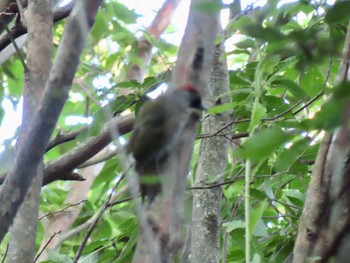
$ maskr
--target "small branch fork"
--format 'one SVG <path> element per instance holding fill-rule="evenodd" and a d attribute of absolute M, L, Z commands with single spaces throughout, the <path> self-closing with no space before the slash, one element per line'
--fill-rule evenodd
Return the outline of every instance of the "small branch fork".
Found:
<path fill-rule="evenodd" d="M 38 220 L 42 220 L 44 218 L 58 213 L 65 212 L 70 212 L 66 210 L 72 207 L 77 206 L 86 202 L 88 200 L 82 200 L 76 203 L 72 204 L 71 204 L 59 210 L 52 212 L 50 212 L 38 218 Z"/>
<path fill-rule="evenodd" d="M 73 263 L 77 263 L 89 238 L 91 235 L 99 220 L 102 216 L 105 211 L 109 206 L 109 203 L 116 190 L 122 181 L 125 177 L 125 173 L 123 174 L 122 174 L 117 182 L 111 190 L 111 191 L 103 205 L 97 214 L 94 221 L 90 226 L 83 240 L 78 249 L 74 259 L 73 262 Z"/>

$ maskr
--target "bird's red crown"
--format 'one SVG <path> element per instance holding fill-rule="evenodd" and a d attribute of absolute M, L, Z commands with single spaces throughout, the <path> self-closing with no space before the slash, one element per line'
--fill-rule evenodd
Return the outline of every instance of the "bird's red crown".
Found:
<path fill-rule="evenodd" d="M 195 85 L 190 84 L 186 84 L 182 86 L 181 85 L 180 89 L 189 91 L 193 91 L 198 92 L 198 90 L 193 86 Z"/>

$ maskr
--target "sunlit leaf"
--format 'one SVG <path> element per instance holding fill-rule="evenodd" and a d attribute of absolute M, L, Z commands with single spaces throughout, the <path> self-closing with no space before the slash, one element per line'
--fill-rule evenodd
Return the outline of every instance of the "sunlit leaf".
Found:
<path fill-rule="evenodd" d="M 292 138 L 292 135 L 284 132 L 276 126 L 258 132 L 248 139 L 243 143 L 242 147 L 237 148 L 237 155 L 244 158 L 254 160 L 252 161 L 258 162 L 263 160 L 271 155 L 275 151 L 285 143 Z"/>

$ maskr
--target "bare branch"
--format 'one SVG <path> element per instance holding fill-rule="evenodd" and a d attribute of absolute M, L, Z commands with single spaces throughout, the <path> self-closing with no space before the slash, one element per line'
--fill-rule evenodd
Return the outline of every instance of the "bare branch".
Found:
<path fill-rule="evenodd" d="M 39 252 L 34 261 L 35 262 L 36 262 L 46 248 L 56 235 L 61 233 L 61 231 L 57 231 L 59 232 L 56 232 L 52 235 L 48 241 L 44 246 L 40 252 Z"/>
<path fill-rule="evenodd" d="M 86 202 L 88 200 L 82 200 L 76 203 L 72 204 L 71 204 L 59 210 L 52 212 L 50 212 L 38 218 L 38 220 L 40 220 L 44 218 L 58 213 L 64 212 L 68 212 L 70 211 L 65 211 L 69 208 L 80 205 L 81 204 Z"/>
<path fill-rule="evenodd" d="M 77 263 L 89 238 L 97 224 L 97 223 L 102 216 L 105 211 L 108 207 L 108 205 L 114 193 L 122 181 L 125 177 L 125 173 L 121 175 L 119 179 L 115 185 L 112 189 L 105 202 L 95 217 L 95 219 L 89 228 L 83 240 L 80 245 L 73 261 L 73 263 Z"/>
<path fill-rule="evenodd" d="M 83 132 L 88 130 L 89 127 L 87 126 L 85 127 L 83 127 L 75 131 L 70 132 L 62 133 L 59 132 L 54 139 L 53 139 L 49 142 L 47 147 L 46 150 L 47 151 L 51 150 L 51 149 L 60 144 L 71 141 L 77 138 L 77 136 Z"/>
<path fill-rule="evenodd" d="M 5 29 L 7 33 L 7 37 L 8 37 L 10 41 L 13 45 L 16 51 L 25 71 L 28 71 L 28 69 L 23 57 L 23 56 L 13 36 L 12 37 L 12 33 L 9 29 L 7 25 L 4 20 L 0 17 L 0 22 L 3 27 Z"/>
<path fill-rule="evenodd" d="M 121 135 L 131 131 L 134 121 L 134 116 L 135 115 L 131 114 L 126 116 L 119 116 L 115 117 L 106 123 L 102 133 L 94 137 L 89 138 L 84 144 L 81 144 L 76 147 L 68 152 L 62 155 L 57 159 L 46 163 L 44 179 L 43 185 L 47 184 L 55 180 L 59 180 L 67 174 L 71 174 L 73 171 L 75 169 L 84 163 L 108 145 L 112 140 L 110 132 L 112 130 L 118 130 Z"/>
<path fill-rule="evenodd" d="M 157 39 L 158 39 L 168 26 L 170 23 L 171 15 L 175 10 L 181 0 L 166 0 L 163 5 L 150 25 L 146 30 L 148 31 L 151 36 Z"/>
<path fill-rule="evenodd" d="M 74 1 L 73 1 L 69 4 L 68 4 L 54 14 L 54 22 L 57 22 L 67 17 L 70 13 L 73 7 Z M 10 30 L 11 36 L 15 39 L 27 33 L 27 28 L 21 23 L 16 23 Z M 11 44 L 11 40 L 7 34 L 0 37 L 0 51 L 1 51 Z"/>

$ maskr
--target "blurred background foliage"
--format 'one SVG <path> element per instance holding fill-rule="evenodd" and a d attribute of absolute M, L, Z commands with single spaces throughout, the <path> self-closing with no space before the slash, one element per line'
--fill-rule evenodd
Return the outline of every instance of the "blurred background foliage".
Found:
<path fill-rule="evenodd" d="M 222 59 L 227 59 L 229 67 L 230 91 L 233 102 L 209 109 L 208 114 L 219 114 L 226 111 L 233 111 L 231 134 L 222 134 L 232 141 L 223 189 L 221 245 L 227 249 L 227 262 L 243 262 L 245 249 L 244 234 L 244 208 L 242 203 L 244 184 L 244 160 L 249 159 L 253 161 L 253 177 L 251 183 L 251 225 L 253 262 L 283 262 L 292 252 L 310 175 L 324 130 L 334 130 L 342 121 L 345 102 L 350 96 L 349 82 L 335 87 L 335 78 L 337 74 L 349 17 L 350 2 L 308 1 L 281 1 L 275 0 L 259 7 L 252 4 L 229 21 L 225 28 L 226 52 Z M 145 25 L 137 24 L 140 15 L 123 3 L 116 1 L 105 1 L 98 14 L 71 91 L 54 133 L 72 131 L 93 122 L 90 131 L 76 140 L 55 147 L 45 155 L 45 161 L 53 160 L 99 132 L 102 125 L 112 113 L 126 114 L 138 108 L 146 91 L 155 86 L 166 82 L 176 59 L 177 46 L 162 39 L 153 39 L 145 33 Z M 137 239 L 137 220 L 132 202 L 124 202 L 114 206 L 103 216 L 85 248 L 82 262 L 130 262 Z M 81 225 L 94 215 L 103 203 L 117 176 L 123 171 L 119 157 L 115 156 L 105 162 L 103 168 L 95 180 L 80 213 L 72 228 Z M 10 124 L 3 121 L 8 109 L 1 102 L 7 101 L 16 109 L 21 102 L 23 81 L 23 67 L 15 54 L 1 66 L 0 79 L 0 121 L 2 129 Z M 41 215 L 60 210 L 66 206 L 65 200 L 71 189 L 72 182 L 57 181 L 42 188 Z M 140 60 L 136 49 L 140 35 L 145 37 L 153 45 L 152 58 L 146 70 L 147 74 L 144 83 L 124 81 L 132 63 L 144 66 Z M 70 262 L 85 235 L 84 231 L 63 242 L 60 252 L 49 250 L 49 262 Z M 17 134 L 2 142 L 0 157 L 0 171 L 4 172 L 10 163 Z M 54 26 L 54 54 L 63 32 L 65 21 L 61 21 Z M 186 193 L 186 221 L 190 220 L 191 199 L 192 193 L 189 189 Z M 46 229 L 39 220 L 38 250 Z M 192 166 L 195 171 L 200 140 L 196 141 Z M 232 139 L 231 137 L 244 132 L 252 133 L 249 138 Z M 4 241 L 0 249 L 0 254 L 4 253 L 6 246 Z M 190 188 L 193 180 L 190 175 L 188 185 Z M 174 30 L 175 25 L 171 25 L 168 30 Z"/>

